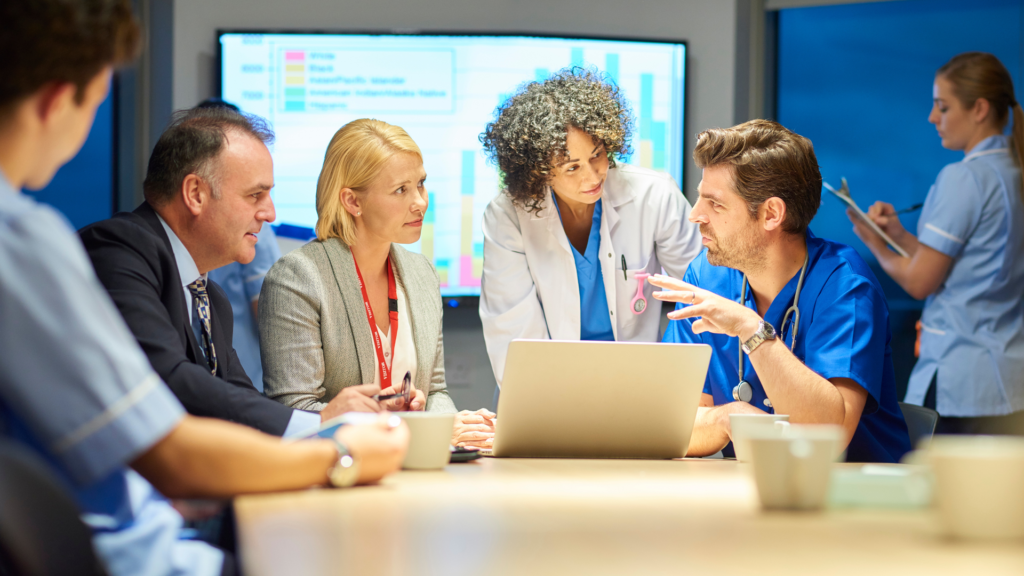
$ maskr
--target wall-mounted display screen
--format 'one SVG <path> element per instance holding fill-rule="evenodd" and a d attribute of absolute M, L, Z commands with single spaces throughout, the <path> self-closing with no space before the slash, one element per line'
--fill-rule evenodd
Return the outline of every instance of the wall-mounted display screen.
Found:
<path fill-rule="evenodd" d="M 683 173 L 685 43 L 520 36 L 393 34 L 262 33 L 249 31 L 219 33 L 222 98 L 268 120 L 278 136 L 271 149 L 274 160 L 276 224 L 291 230 L 312 229 L 317 219 L 315 204 L 316 185 L 328 142 L 339 127 L 352 120 L 370 116 L 405 128 L 423 151 L 430 201 L 419 243 L 406 246 L 431 258 L 440 276 L 442 295 L 479 295 L 483 245 L 481 226 L 484 207 L 500 191 L 498 170 L 486 160 L 478 138 L 499 105 L 523 82 L 546 79 L 551 73 L 573 64 L 598 69 L 622 87 L 637 120 L 633 152 L 626 162 L 669 173 L 680 183 Z"/>

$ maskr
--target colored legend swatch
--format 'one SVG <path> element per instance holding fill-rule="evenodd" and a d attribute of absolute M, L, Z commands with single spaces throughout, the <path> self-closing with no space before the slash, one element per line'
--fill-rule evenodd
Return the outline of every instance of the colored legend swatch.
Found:
<path fill-rule="evenodd" d="M 640 107 L 640 143 L 639 148 L 640 166 L 660 170 L 665 170 L 665 151 L 666 123 L 653 121 L 653 90 L 654 74 L 641 74 Z"/>
<path fill-rule="evenodd" d="M 421 236 L 421 252 L 430 262 L 434 263 L 434 233 L 435 211 L 434 206 L 435 198 L 433 193 L 428 193 L 428 208 L 424 215 Z"/>
<path fill-rule="evenodd" d="M 473 242 L 473 208 L 475 185 L 475 151 L 462 151 L 462 167 L 461 188 L 462 204 L 460 258 L 460 284 L 464 286 L 480 286 L 480 280 L 482 268 L 482 243 L 479 247 L 479 257 Z M 475 261 L 479 259 L 479 265 Z"/>
<path fill-rule="evenodd" d="M 284 97 L 284 111 L 303 112 L 307 109 L 305 103 L 306 91 L 306 80 L 305 51 L 285 51 Z"/>

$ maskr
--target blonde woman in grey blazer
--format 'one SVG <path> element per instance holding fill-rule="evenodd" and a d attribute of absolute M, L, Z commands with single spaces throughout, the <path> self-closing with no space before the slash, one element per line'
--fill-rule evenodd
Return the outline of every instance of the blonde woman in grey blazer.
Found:
<path fill-rule="evenodd" d="M 379 120 L 356 120 L 339 129 L 329 145 L 317 189 L 317 239 L 281 258 L 266 276 L 260 297 L 259 322 L 265 393 L 286 405 L 317 412 L 339 394 L 349 410 L 374 411 L 384 409 L 457 412 L 446 390 L 442 330 L 442 306 L 437 273 L 427 258 L 398 246 L 418 241 L 428 198 L 421 152 L 404 130 Z M 452 442 L 479 444 L 493 436 L 493 414 L 483 411 L 458 413 Z M 408 406 L 380 405 L 372 396 L 397 391 L 408 368 L 416 391 Z M 397 290 L 398 328 L 392 332 L 389 322 L 388 273 L 392 272 Z M 383 372 L 373 334 L 376 330 L 385 360 L 393 373 L 391 388 L 383 388 Z M 369 323 L 365 302 L 373 313 L 375 325 Z"/>

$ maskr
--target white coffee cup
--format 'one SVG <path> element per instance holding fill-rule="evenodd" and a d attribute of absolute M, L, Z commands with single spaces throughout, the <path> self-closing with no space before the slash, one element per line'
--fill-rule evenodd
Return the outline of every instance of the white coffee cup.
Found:
<path fill-rule="evenodd" d="M 825 504 L 828 492 L 832 466 L 839 451 L 842 428 L 834 425 L 792 425 L 783 430 L 781 436 L 770 430 L 763 429 L 752 431 L 748 440 L 753 463 L 754 476 L 762 506 L 766 509 L 785 509 L 808 510 L 821 509 Z"/>
<path fill-rule="evenodd" d="M 1024 438 L 1004 436 L 940 436 L 933 437 L 925 454 L 935 473 L 935 503 L 944 533 L 957 538 L 978 539 L 1024 539 Z"/>
<path fill-rule="evenodd" d="M 756 431 L 781 436 L 783 428 L 788 426 L 789 416 L 784 414 L 729 414 L 733 447 L 737 460 L 741 462 L 751 462 L 751 456 L 748 439 L 752 433 Z"/>
<path fill-rule="evenodd" d="M 408 425 L 410 433 L 410 441 L 405 459 L 402 465 L 403 469 L 422 470 L 441 469 L 449 463 L 450 455 L 450 444 L 453 432 L 454 414 L 436 413 L 420 411 L 394 412 Z"/>

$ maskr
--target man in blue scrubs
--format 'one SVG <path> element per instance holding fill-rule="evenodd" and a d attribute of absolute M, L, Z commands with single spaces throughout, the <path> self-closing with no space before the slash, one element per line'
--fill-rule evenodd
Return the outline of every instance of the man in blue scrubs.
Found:
<path fill-rule="evenodd" d="M 848 461 L 895 462 L 911 448 L 907 429 L 897 402 L 891 355 L 887 305 L 880 285 L 858 254 L 848 246 L 816 237 L 807 227 L 819 207 L 822 181 L 811 142 L 772 121 L 754 120 L 731 128 L 707 130 L 699 135 L 693 158 L 703 172 L 699 199 L 688 218 L 699 225 L 705 250 L 692 262 L 682 281 L 658 275 L 650 281 L 665 290 L 654 297 L 679 303 L 663 341 L 709 344 L 714 350 L 688 454 L 696 456 L 714 454 L 730 444 L 730 413 L 787 413 L 792 423 L 829 423 L 843 426 Z"/>

